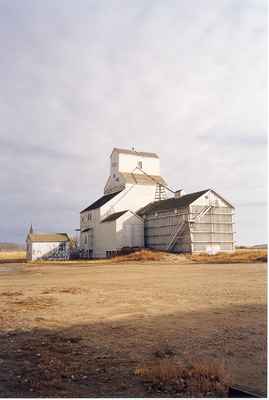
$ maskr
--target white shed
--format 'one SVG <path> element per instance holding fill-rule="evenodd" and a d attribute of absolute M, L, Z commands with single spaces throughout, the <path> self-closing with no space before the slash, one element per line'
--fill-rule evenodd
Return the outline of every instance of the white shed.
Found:
<path fill-rule="evenodd" d="M 27 258 L 28 261 L 32 261 L 41 259 L 46 260 L 65 260 L 69 259 L 70 255 L 70 241 L 69 236 L 65 233 L 52 233 L 48 234 L 42 233 L 33 233 L 29 232 L 26 240 Z"/>

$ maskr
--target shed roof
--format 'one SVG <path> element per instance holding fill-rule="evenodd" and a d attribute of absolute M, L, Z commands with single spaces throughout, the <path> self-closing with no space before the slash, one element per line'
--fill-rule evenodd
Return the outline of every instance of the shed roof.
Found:
<path fill-rule="evenodd" d="M 111 214 L 103 220 L 102 219 L 102 223 L 105 222 L 109 222 L 114 221 L 116 220 L 128 211 L 129 210 L 126 210 L 122 211 Z"/>
<path fill-rule="evenodd" d="M 68 234 L 64 233 L 52 233 L 48 234 L 38 233 L 39 234 L 31 233 L 33 234 L 29 234 L 28 237 L 32 242 L 65 242 L 70 240 Z"/>
<path fill-rule="evenodd" d="M 175 209 L 188 206 L 189 205 L 194 201 L 204 194 L 210 190 L 211 189 L 207 189 L 205 190 L 188 194 L 178 198 L 171 198 L 164 200 L 159 201 L 150 203 L 146 206 L 138 211 L 138 214 L 141 215 L 145 214 L 149 214 L 156 211 L 163 210 Z"/>
<path fill-rule="evenodd" d="M 163 184 L 161 185 L 166 185 L 166 183 L 164 179 L 161 176 L 155 175 L 135 174 L 133 173 L 120 173 L 120 174 L 124 179 L 126 183 L 136 184 L 145 185 L 152 185 L 158 183 Z"/>
<path fill-rule="evenodd" d="M 93 203 L 86 208 L 81 211 L 81 213 L 85 212 L 90 210 L 99 208 L 105 204 L 122 191 L 122 190 L 116 192 L 104 195 Z"/>
<path fill-rule="evenodd" d="M 142 152 L 133 150 L 117 148 L 114 148 L 113 151 L 118 151 L 116 152 L 127 154 L 139 156 L 145 157 L 158 158 L 160 157 L 155 153 L 147 152 Z"/>

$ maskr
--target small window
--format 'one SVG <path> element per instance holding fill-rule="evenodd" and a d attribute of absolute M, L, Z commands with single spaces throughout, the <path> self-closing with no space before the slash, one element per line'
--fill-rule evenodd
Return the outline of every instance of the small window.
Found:
<path fill-rule="evenodd" d="M 138 166 L 141 170 L 142 168 L 142 164 L 143 166 L 142 161 L 138 161 Z"/>
<path fill-rule="evenodd" d="M 91 213 L 88 213 L 88 220 L 89 222 L 92 218 Z"/>

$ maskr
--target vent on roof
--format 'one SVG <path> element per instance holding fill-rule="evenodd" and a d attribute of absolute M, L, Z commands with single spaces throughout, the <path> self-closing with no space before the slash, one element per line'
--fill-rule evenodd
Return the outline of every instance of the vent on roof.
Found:
<path fill-rule="evenodd" d="M 175 192 L 175 198 L 179 198 L 185 195 L 185 191 L 182 189 L 181 189 Z"/>

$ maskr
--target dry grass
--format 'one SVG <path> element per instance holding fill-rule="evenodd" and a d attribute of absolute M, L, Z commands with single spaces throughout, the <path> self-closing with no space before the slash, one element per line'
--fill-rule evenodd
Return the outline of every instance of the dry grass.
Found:
<path fill-rule="evenodd" d="M 262 249 L 252 250 L 253 249 L 245 250 L 238 250 L 233 253 L 219 253 L 215 255 L 209 255 L 205 253 L 195 254 L 179 254 L 171 253 L 163 251 L 155 251 L 144 249 L 128 254 L 129 255 L 116 256 L 111 259 L 112 262 L 117 262 L 121 263 L 130 261 L 141 262 L 153 261 L 160 262 L 164 261 L 170 263 L 180 262 L 181 263 L 193 263 L 191 262 L 200 263 L 240 263 L 267 262 L 267 250 Z"/>
<path fill-rule="evenodd" d="M 134 252 L 127 255 L 113 257 L 113 261 L 119 262 L 134 261 L 159 261 L 163 260 L 166 254 L 162 252 L 156 252 L 149 250 L 140 250 L 135 252 Z"/>
<path fill-rule="evenodd" d="M 135 375 L 141 377 L 148 391 L 152 393 L 181 396 L 179 397 L 226 397 L 228 393 L 228 389 L 231 382 L 231 379 L 223 364 L 215 361 L 198 361 L 190 363 L 188 366 L 184 366 L 170 359 L 163 359 L 147 364 L 142 367 L 135 370 Z"/>
<path fill-rule="evenodd" d="M 22 291 L 4 291 L 6 292 L 2 292 L 1 291 L 0 296 L 11 297 L 15 297 L 23 295 Z"/>
<path fill-rule="evenodd" d="M 190 257 L 192 261 L 202 263 L 248 263 L 267 262 L 267 250 L 261 249 L 257 250 L 253 250 L 249 249 L 250 250 L 238 250 L 233 253 L 219 253 L 215 255 L 209 255 L 205 253 L 195 254 Z"/>
<path fill-rule="evenodd" d="M 57 302 L 54 298 L 50 298 L 32 297 L 30 296 L 20 300 L 15 300 L 11 302 L 10 303 L 11 306 L 16 307 L 17 312 L 21 309 L 32 311 L 43 309 L 45 309 L 48 307 L 54 306 Z"/>
<path fill-rule="evenodd" d="M 0 251 L 0 261 L 3 260 L 21 260 L 26 258 L 26 252 L 24 251 Z"/>
<path fill-rule="evenodd" d="M 111 259 L 114 262 L 126 262 L 130 261 L 141 262 L 154 261 L 159 262 L 178 263 L 178 262 L 182 263 L 186 263 L 191 262 L 186 256 L 185 254 L 180 254 L 172 253 L 164 251 L 160 251 L 145 249 L 143 249 L 129 254 L 128 255 L 116 256 Z"/>
<path fill-rule="evenodd" d="M 204 253 L 189 255 L 191 254 L 178 254 L 161 251 L 153 251 L 148 249 L 144 249 L 126 255 L 116 256 L 110 259 L 86 260 L 46 261 L 43 260 L 31 262 L 31 264 L 89 264 L 111 264 L 129 262 L 150 262 L 154 261 L 156 262 L 179 263 L 219 263 L 223 264 L 228 263 L 248 263 L 267 262 L 267 249 L 238 249 L 233 253 L 219 253 L 215 255 L 209 255 Z M 0 252 L 0 263 L 9 262 L 22 262 L 26 261 L 26 255 L 25 251 L 12 251 L 8 252 Z"/>

